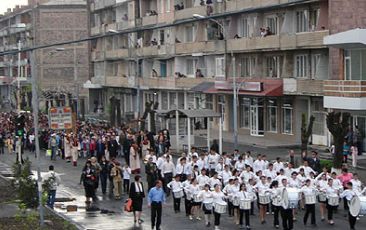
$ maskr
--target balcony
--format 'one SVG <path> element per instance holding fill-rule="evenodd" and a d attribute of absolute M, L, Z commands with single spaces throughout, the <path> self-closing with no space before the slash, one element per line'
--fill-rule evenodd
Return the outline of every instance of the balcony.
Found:
<path fill-rule="evenodd" d="M 339 109 L 354 110 L 362 111 L 366 110 L 366 81 L 346 80 L 325 80 L 324 83 L 324 107 L 327 108 Z"/>
<path fill-rule="evenodd" d="M 215 79 L 213 78 L 191 78 L 187 77 L 189 78 L 176 78 L 176 88 L 189 89 L 193 88 L 195 86 L 204 82 L 215 82 Z"/>
<path fill-rule="evenodd" d="M 117 49 L 113 50 L 110 50 L 105 52 L 105 59 L 113 60 L 115 59 L 128 58 L 129 54 L 128 56 L 128 49 Z"/>
<path fill-rule="evenodd" d="M 256 8 L 269 6 L 281 4 L 291 2 L 291 0 L 232 0 L 226 2 L 226 11 L 228 12 L 232 11 L 236 11 L 240 9 L 242 10 L 243 9 Z"/>
<path fill-rule="evenodd" d="M 149 77 L 147 78 L 141 78 L 139 79 L 140 83 L 140 86 L 145 88 L 152 89 L 175 89 L 175 78 L 169 78 L 171 77 L 164 78 L 160 77 L 156 78 Z"/>
<path fill-rule="evenodd" d="M 248 38 L 232 39 L 228 40 L 228 50 L 231 51 L 269 50 L 287 49 L 308 48 L 319 48 L 324 47 L 323 42 L 323 38 L 329 34 L 328 29 L 323 31 L 308 32 L 293 34 L 287 34 L 275 35 L 264 37 L 256 37 Z"/>
<path fill-rule="evenodd" d="M 351 97 L 355 98 L 360 97 L 366 97 L 366 81 L 345 80 L 327 80 L 325 81 L 324 82 L 324 95 L 326 96 L 341 97 Z"/>
<path fill-rule="evenodd" d="M 102 9 L 108 7 L 114 6 L 116 4 L 116 0 L 98 0 L 94 2 L 94 6 L 93 7 L 95 8 L 92 8 L 92 4 L 91 7 L 91 11 L 101 10 Z"/>
<path fill-rule="evenodd" d="M 113 87 L 133 87 L 133 85 L 131 86 L 129 84 L 129 79 L 128 77 L 118 76 L 108 76 L 106 77 L 105 86 Z"/>
<path fill-rule="evenodd" d="M 150 16 L 146 16 L 142 18 L 142 25 L 144 26 L 157 24 L 158 20 L 158 15 L 154 15 Z"/>
<path fill-rule="evenodd" d="M 132 54 L 132 56 L 156 56 L 160 53 L 158 53 L 158 48 L 159 46 L 155 45 L 157 46 L 149 46 L 136 49 L 134 51 Z"/>
<path fill-rule="evenodd" d="M 92 27 L 90 31 L 92 37 L 93 36 L 98 35 L 102 33 L 102 27 L 100 26 L 95 26 L 97 27 Z"/>
<path fill-rule="evenodd" d="M 93 62 L 104 61 L 105 59 L 105 52 L 103 51 L 92 51 L 91 55 L 91 59 Z"/>
<path fill-rule="evenodd" d="M 225 44 L 223 40 L 218 40 L 214 41 L 208 41 L 198 42 L 180 43 L 176 43 L 175 46 L 175 50 L 176 54 L 183 54 L 202 53 L 208 53 L 223 52 L 224 50 L 224 46 Z"/>
<path fill-rule="evenodd" d="M 284 84 L 283 86 L 284 94 L 291 95 L 307 95 L 316 96 L 323 95 L 323 86 L 324 80 L 302 79 L 288 78 L 284 78 L 283 80 Z"/>
<path fill-rule="evenodd" d="M 176 20 L 180 20 L 190 18 L 194 17 L 191 15 L 196 14 L 198 14 L 203 16 L 207 16 L 207 7 L 205 6 L 196 6 L 198 7 L 186 8 L 182 10 L 175 11 L 174 19 Z"/>

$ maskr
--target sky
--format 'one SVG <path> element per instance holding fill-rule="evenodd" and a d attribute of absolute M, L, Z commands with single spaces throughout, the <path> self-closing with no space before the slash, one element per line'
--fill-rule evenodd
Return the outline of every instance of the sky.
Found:
<path fill-rule="evenodd" d="M 0 14 L 4 14 L 2 13 L 6 12 L 7 8 L 15 8 L 15 5 L 26 5 L 28 1 L 29 0 L 0 0 Z"/>

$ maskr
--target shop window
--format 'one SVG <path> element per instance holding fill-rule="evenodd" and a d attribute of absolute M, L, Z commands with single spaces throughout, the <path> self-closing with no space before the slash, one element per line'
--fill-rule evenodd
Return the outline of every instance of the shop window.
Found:
<path fill-rule="evenodd" d="M 292 105 L 289 103 L 284 103 L 282 108 L 283 114 L 283 133 L 286 134 L 292 134 L 293 132 L 292 127 L 293 109 Z"/>
<path fill-rule="evenodd" d="M 240 100 L 241 104 L 240 105 L 240 127 L 243 128 L 249 128 L 250 124 L 250 99 L 248 98 L 242 98 L 242 100 Z"/>
<path fill-rule="evenodd" d="M 277 132 L 277 104 L 276 100 L 269 100 L 268 103 L 268 122 L 269 128 L 268 126 L 268 131 L 273 132 Z"/>

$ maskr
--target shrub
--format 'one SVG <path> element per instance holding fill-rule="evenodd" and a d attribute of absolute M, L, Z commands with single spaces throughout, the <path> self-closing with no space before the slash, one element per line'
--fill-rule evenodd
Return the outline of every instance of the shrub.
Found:
<path fill-rule="evenodd" d="M 329 170 L 331 170 L 332 166 L 333 168 L 333 164 L 332 160 L 327 160 L 321 159 L 320 162 L 321 169 L 323 169 L 325 167 Z"/>

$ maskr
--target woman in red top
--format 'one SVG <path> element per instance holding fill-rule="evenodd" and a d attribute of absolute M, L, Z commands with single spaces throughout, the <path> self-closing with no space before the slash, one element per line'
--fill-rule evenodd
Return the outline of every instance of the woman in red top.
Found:
<path fill-rule="evenodd" d="M 348 169 L 347 168 L 343 168 L 342 171 L 341 176 L 340 174 L 337 178 L 341 181 L 343 186 L 346 191 L 347 188 L 347 183 L 351 181 L 353 177 L 353 174 L 352 173 L 348 173 Z M 349 210 L 348 203 L 346 199 L 347 198 L 343 198 L 344 205 L 344 209 L 347 210 Z"/>

